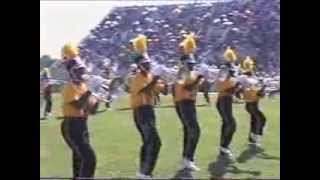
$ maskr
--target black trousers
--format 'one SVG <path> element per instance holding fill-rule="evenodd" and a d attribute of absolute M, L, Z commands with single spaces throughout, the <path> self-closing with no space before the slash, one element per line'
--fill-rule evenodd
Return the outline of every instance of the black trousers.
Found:
<path fill-rule="evenodd" d="M 245 108 L 246 106 L 246 110 L 250 115 L 251 121 L 250 132 L 255 134 L 258 135 L 263 135 L 263 130 L 265 126 L 266 122 L 266 119 L 263 113 L 259 110 L 258 103 L 259 102 L 247 102 Z"/>
<path fill-rule="evenodd" d="M 217 103 L 216 106 L 219 113 L 222 119 L 222 124 L 220 140 L 220 146 L 224 148 L 229 148 L 229 146 L 232 140 L 234 133 L 236 129 L 236 122 L 232 112 L 232 102 L 233 100 L 231 95 L 227 95 L 227 96 L 218 97 Z"/>
<path fill-rule="evenodd" d="M 51 95 L 46 95 L 45 97 L 44 95 L 45 105 L 44 116 L 45 116 L 49 113 L 51 113 L 52 109 L 52 99 Z"/>
<path fill-rule="evenodd" d="M 146 175 L 151 175 L 151 177 L 156 164 L 161 145 L 161 141 L 156 127 L 154 110 L 152 106 L 151 105 L 147 105 L 138 108 L 133 111 L 134 119 L 137 128 L 141 136 L 143 143 L 140 150 L 140 173 L 142 173 Z"/>
<path fill-rule="evenodd" d="M 176 102 L 175 108 L 179 118 L 183 126 L 184 137 L 183 144 L 183 157 L 186 158 L 191 161 L 194 161 L 194 156 L 196 149 L 200 136 L 200 128 L 197 120 L 197 116 L 195 104 L 195 101 L 189 100 L 181 100 L 183 101 Z"/>
<path fill-rule="evenodd" d="M 87 120 L 83 118 L 65 118 L 61 125 L 61 129 L 62 135 L 65 141 L 72 151 L 73 167 L 73 179 L 76 180 L 78 176 L 84 178 L 90 177 L 94 177 L 96 166 L 96 158 L 95 153 L 90 144 L 89 139 L 89 134 L 87 124 Z"/>
<path fill-rule="evenodd" d="M 210 102 L 209 92 L 210 88 L 210 84 L 207 80 L 203 82 L 201 86 L 200 91 L 203 92 L 204 97 L 207 103 L 209 104 Z"/>

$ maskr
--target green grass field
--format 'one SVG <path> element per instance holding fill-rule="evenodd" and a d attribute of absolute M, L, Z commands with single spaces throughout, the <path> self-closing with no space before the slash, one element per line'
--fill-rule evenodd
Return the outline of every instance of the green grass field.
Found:
<path fill-rule="evenodd" d="M 132 111 L 127 109 L 129 103 L 127 97 L 123 97 L 113 104 L 112 110 L 103 111 L 105 106 L 100 107 L 101 112 L 91 117 L 90 116 L 89 127 L 91 138 L 91 142 L 96 152 L 97 158 L 97 162 L 96 177 L 134 177 L 138 169 L 138 165 L 139 151 L 141 143 L 140 136 L 134 124 L 132 116 Z M 237 178 L 278 179 L 280 176 L 280 102 L 279 97 L 272 99 L 267 98 L 261 101 L 260 107 L 267 117 L 267 126 L 262 143 L 265 152 L 258 154 L 254 157 L 244 162 L 238 162 L 232 166 L 225 168 L 222 173 L 226 178 Z M 162 103 L 160 108 L 156 108 L 156 120 L 162 142 L 159 158 L 154 173 L 155 178 L 173 178 L 179 169 L 181 161 L 182 143 L 182 127 L 172 106 L 171 96 L 166 97 L 162 97 Z M 40 173 L 41 177 L 54 176 L 70 177 L 72 175 L 71 162 L 71 152 L 64 142 L 60 133 L 60 127 L 61 119 L 52 118 L 47 121 L 40 121 Z M 193 178 L 200 178 L 209 179 L 212 175 L 212 170 L 208 170 L 209 165 L 216 162 L 218 152 L 221 121 L 214 106 L 197 106 L 198 118 L 201 129 L 201 135 L 196 154 L 196 162 L 202 171 L 192 173 Z M 249 116 L 245 110 L 243 104 L 234 104 L 234 115 L 237 121 L 237 130 L 234 136 L 233 142 L 231 147 L 236 158 L 241 157 L 246 158 L 248 150 L 247 139 L 249 128 Z M 54 96 L 54 112 L 55 116 L 61 115 L 61 101 L 59 95 Z M 198 105 L 204 104 L 203 96 L 199 94 L 198 99 Z M 211 96 L 212 102 L 215 102 L 215 97 Z"/>

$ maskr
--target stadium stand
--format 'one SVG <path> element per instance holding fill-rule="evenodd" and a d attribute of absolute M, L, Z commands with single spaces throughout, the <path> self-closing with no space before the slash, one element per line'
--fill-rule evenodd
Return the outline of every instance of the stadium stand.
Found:
<path fill-rule="evenodd" d="M 90 32 L 81 42 L 79 46 L 81 56 L 91 68 L 93 74 L 101 75 L 108 66 L 116 78 L 127 73 L 130 65 L 128 53 L 121 47 L 128 44 L 130 40 L 140 33 L 146 35 L 150 40 L 148 51 L 150 57 L 159 64 L 169 61 L 177 61 L 180 55 L 178 51 L 178 44 L 182 41 L 183 35 L 194 31 L 198 37 L 198 42 L 197 59 L 201 62 L 210 65 L 219 65 L 223 60 L 223 53 L 227 45 L 235 45 L 242 60 L 247 54 L 257 61 L 257 65 L 258 75 L 263 79 L 268 79 L 267 83 L 276 84 L 275 89 L 280 89 L 280 69 L 280 0 L 234 0 L 227 2 L 214 2 L 171 5 L 119 7 L 115 8 L 103 18 L 101 22 L 94 28 Z M 67 79 L 66 74 L 57 63 L 50 67 L 54 78 Z"/>
<path fill-rule="evenodd" d="M 120 46 L 126 45 L 130 39 L 140 33 L 145 34 L 150 38 L 149 53 L 150 57 L 159 62 L 162 63 L 170 59 L 176 60 L 179 58 L 178 47 L 178 43 L 182 40 L 182 35 L 191 32 L 195 32 L 199 38 L 199 44 L 197 56 L 199 60 L 206 63 L 210 62 L 216 64 L 222 61 L 222 55 L 226 45 L 232 44 L 236 46 L 240 55 L 244 56 L 250 55 L 256 59 L 259 69 L 268 72 L 278 72 L 280 64 L 279 54 L 280 54 L 280 0 L 253 0 L 249 1 L 237 0 L 229 2 L 203 3 L 176 5 L 146 6 L 120 7 L 116 8 L 110 13 L 92 30 L 88 36 L 84 38 L 80 45 L 82 58 L 89 62 L 101 67 L 101 62 L 106 59 L 113 62 L 120 63 L 126 63 L 128 59 L 126 52 Z"/>

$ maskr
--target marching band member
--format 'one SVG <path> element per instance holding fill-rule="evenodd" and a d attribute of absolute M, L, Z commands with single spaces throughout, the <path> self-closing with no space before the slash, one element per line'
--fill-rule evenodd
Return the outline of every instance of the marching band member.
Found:
<path fill-rule="evenodd" d="M 78 48 L 71 44 L 66 44 L 62 49 L 62 55 L 68 72 L 70 76 L 71 81 L 66 84 L 65 85 L 62 91 L 63 103 L 63 111 L 64 119 L 61 125 L 62 135 L 65 141 L 72 151 L 73 165 L 73 178 L 76 179 L 79 177 L 84 178 L 93 177 L 95 172 L 96 164 L 96 156 L 94 151 L 89 141 L 89 133 L 87 124 L 88 114 L 95 110 L 92 108 L 96 105 L 97 101 L 91 94 L 85 82 L 87 78 L 86 68 L 82 62 L 78 58 Z"/>
<path fill-rule="evenodd" d="M 246 103 L 245 102 L 246 111 L 250 114 L 251 122 L 250 126 L 249 143 L 252 144 L 257 147 L 260 147 L 260 144 L 263 133 L 263 129 L 264 129 L 266 123 L 266 119 L 264 115 L 259 108 L 259 101 L 264 95 L 264 87 L 259 87 L 259 82 L 258 78 L 254 75 L 254 70 L 255 66 L 253 61 L 248 55 L 245 60 L 243 62 L 243 73 L 244 74 L 239 77 L 239 81 L 242 87 L 242 89 L 243 97 Z"/>
<path fill-rule="evenodd" d="M 203 76 L 198 74 L 194 69 L 196 62 L 192 55 L 186 53 L 194 53 L 195 44 L 192 43 L 186 43 L 183 45 L 183 49 L 187 49 L 189 51 L 183 51 L 185 52 L 184 56 L 187 57 L 185 65 L 185 70 L 182 74 L 182 79 L 178 80 L 173 89 L 173 95 L 175 104 L 175 108 L 179 118 L 182 124 L 184 133 L 183 152 L 182 154 L 183 158 L 182 165 L 182 169 L 188 169 L 196 171 L 201 170 L 194 164 L 194 156 L 196 149 L 200 136 L 200 129 L 197 118 L 196 105 L 196 96 L 199 89 L 199 86 L 202 82 Z M 194 41 L 189 39 L 193 43 Z"/>
<path fill-rule="evenodd" d="M 220 139 L 220 152 L 219 157 L 223 159 L 229 160 L 231 163 L 233 159 L 231 151 L 229 147 L 233 137 L 233 135 L 236 130 L 236 121 L 233 116 L 232 109 L 233 95 L 237 89 L 237 85 L 236 80 L 234 76 L 234 69 L 232 68 L 234 63 L 237 59 L 237 57 L 233 49 L 228 47 L 224 54 L 224 57 L 227 62 L 222 68 L 219 73 L 218 77 L 215 83 L 216 89 L 218 92 L 218 96 L 216 106 L 219 113 L 222 119 L 222 125 Z"/>
<path fill-rule="evenodd" d="M 143 47 L 143 51 L 139 51 L 141 54 L 134 59 L 138 67 L 139 72 L 137 72 L 132 80 L 130 87 L 130 92 L 131 106 L 133 110 L 133 115 L 136 126 L 141 136 L 143 143 L 140 153 L 140 166 L 138 176 L 138 178 L 151 178 L 157 160 L 161 145 L 161 141 L 156 127 L 156 119 L 154 111 L 154 99 L 155 93 L 162 92 L 167 94 L 167 88 L 165 84 L 160 80 L 159 76 L 153 76 L 150 71 L 151 67 L 150 59 L 144 56 L 146 53 L 146 46 L 140 46 L 139 43 L 146 43 L 146 39 L 142 38 L 141 41 L 134 41 L 134 45 L 137 47 Z"/>
<path fill-rule="evenodd" d="M 43 95 L 45 102 L 44 119 L 45 119 L 49 116 L 51 116 L 52 106 L 52 83 L 50 81 L 50 72 L 48 68 L 44 68 L 44 70 L 42 76 L 42 82 L 44 83 L 43 87 L 44 85 L 43 91 Z"/>

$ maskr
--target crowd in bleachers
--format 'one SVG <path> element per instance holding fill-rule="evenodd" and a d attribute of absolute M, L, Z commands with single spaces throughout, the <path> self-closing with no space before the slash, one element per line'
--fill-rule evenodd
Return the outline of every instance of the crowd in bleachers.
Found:
<path fill-rule="evenodd" d="M 222 56 L 227 45 L 235 45 L 241 60 L 248 54 L 257 61 L 258 76 L 275 89 L 280 89 L 280 34 L 279 30 L 280 14 L 280 5 L 279 0 L 267 0 L 245 1 L 235 0 L 230 2 L 188 4 L 178 5 L 147 6 L 125 7 L 116 8 L 101 21 L 80 44 L 81 57 L 89 63 L 87 64 L 92 73 L 99 75 L 105 75 L 106 66 L 109 68 L 111 78 L 120 77 L 126 74 L 129 69 L 131 63 L 127 51 L 122 47 L 127 45 L 132 38 L 141 33 L 147 35 L 150 40 L 148 50 L 149 56 L 156 61 L 157 65 L 164 63 L 168 67 L 178 63 L 180 56 L 178 46 L 183 37 L 182 35 L 191 32 L 195 32 L 198 38 L 197 60 L 213 71 L 218 68 L 220 63 L 224 61 Z M 68 76 L 61 64 L 57 62 L 51 66 L 52 77 L 63 80 L 67 80 Z M 173 73 L 167 73 L 168 76 Z"/>
<path fill-rule="evenodd" d="M 280 59 L 280 0 L 235 0 L 230 2 L 202 3 L 175 5 L 147 6 L 121 7 L 116 8 L 103 19 L 90 33 L 81 43 L 81 55 L 85 60 L 103 68 L 103 62 L 112 62 L 115 66 L 124 63 L 128 63 L 127 52 L 121 47 L 128 44 L 130 39 L 141 33 L 147 35 L 150 40 L 148 51 L 151 58 L 161 63 L 171 60 L 179 60 L 178 45 L 184 37 L 181 35 L 191 32 L 195 32 L 198 37 L 198 42 L 197 59 L 201 62 L 219 64 L 223 59 L 222 55 L 226 45 L 232 44 L 236 47 L 241 58 L 247 55 L 252 56 L 257 62 L 258 70 L 268 72 L 275 72 L 279 73 Z"/>

